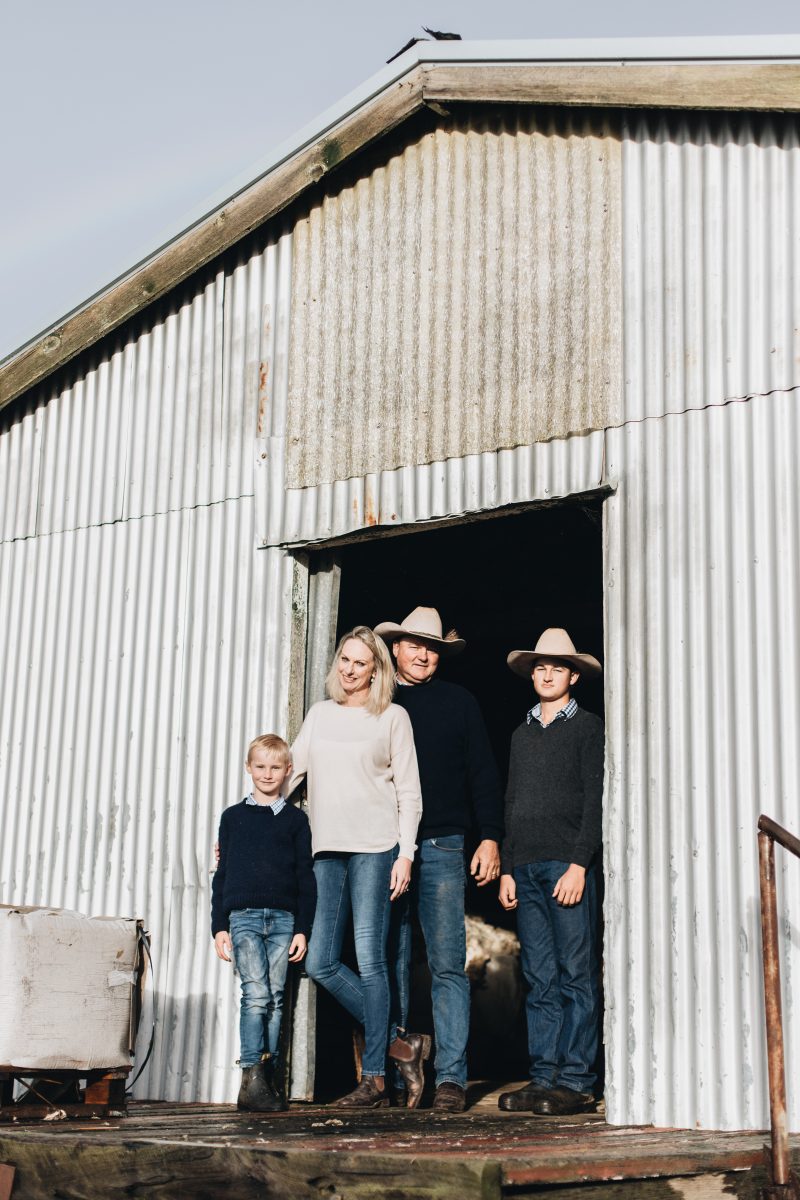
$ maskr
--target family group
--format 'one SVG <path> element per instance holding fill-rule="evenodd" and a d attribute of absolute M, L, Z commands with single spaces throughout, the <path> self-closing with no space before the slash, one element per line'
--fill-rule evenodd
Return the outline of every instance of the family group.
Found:
<path fill-rule="evenodd" d="M 419 607 L 401 622 L 356 627 L 340 639 L 326 683 L 328 699 L 312 706 L 292 747 L 272 733 L 253 740 L 245 762 L 253 793 L 224 811 L 219 827 L 218 862 L 212 885 L 212 933 L 219 958 L 234 961 L 241 982 L 239 1108 L 272 1112 L 286 1107 L 279 1056 L 283 995 L 289 962 L 305 962 L 305 971 L 349 1012 L 363 1033 L 361 1082 L 335 1105 L 355 1109 L 419 1104 L 431 1036 L 408 1030 L 412 913 L 418 916 L 430 969 L 435 1053 L 435 1111 L 460 1113 L 466 1106 L 470 989 L 466 974 L 465 899 L 467 869 L 479 888 L 499 880 L 499 904 L 516 915 L 526 996 L 530 1080 L 499 1097 L 500 1108 L 552 1117 L 593 1108 L 598 1035 L 597 864 L 601 842 L 604 735 L 601 719 L 578 706 L 573 693 L 580 676 L 600 675 L 600 662 L 575 648 L 565 629 L 547 629 L 532 650 L 513 650 L 506 659 L 511 670 L 532 681 L 536 701 L 512 736 L 505 798 L 479 704 L 467 689 L 436 676 L 441 659 L 461 652 L 466 644 L 454 631 L 444 636 L 439 613 Z M 357 971 L 341 960 L 349 922 L 353 929 Z M 286 800 L 305 778 L 308 812 Z M 467 867 L 464 843 L 474 829 L 479 841 Z"/>

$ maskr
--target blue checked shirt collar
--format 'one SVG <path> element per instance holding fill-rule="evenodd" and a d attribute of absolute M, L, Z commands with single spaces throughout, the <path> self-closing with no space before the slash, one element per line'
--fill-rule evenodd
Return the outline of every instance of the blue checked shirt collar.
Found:
<path fill-rule="evenodd" d="M 277 816 L 286 805 L 286 800 L 282 797 L 278 797 L 278 799 L 270 804 L 266 805 L 259 805 L 255 798 L 253 792 L 246 797 L 246 804 L 248 805 L 271 808 L 273 816 Z"/>
<path fill-rule="evenodd" d="M 579 709 L 575 699 L 571 698 L 565 707 L 558 711 L 552 721 L 546 724 L 542 721 L 541 714 L 541 704 L 537 703 L 526 715 L 526 724 L 530 725 L 534 718 L 544 729 L 562 719 L 567 720 L 573 717 Z"/>

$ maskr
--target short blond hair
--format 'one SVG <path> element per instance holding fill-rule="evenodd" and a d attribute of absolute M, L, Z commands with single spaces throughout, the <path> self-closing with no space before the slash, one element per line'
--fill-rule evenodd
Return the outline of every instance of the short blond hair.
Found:
<path fill-rule="evenodd" d="M 338 673 L 338 665 L 344 645 L 350 639 L 357 639 L 372 653 L 374 660 L 374 672 L 365 709 L 375 715 L 379 715 L 387 709 L 392 700 L 395 687 L 395 671 L 387 648 L 382 638 L 376 636 L 371 628 L 361 625 L 345 633 L 340 639 L 326 681 L 326 690 L 329 697 L 338 703 L 345 702 L 346 694 L 341 684 Z"/>
<path fill-rule="evenodd" d="M 269 733 L 260 735 L 253 739 L 248 747 L 246 760 L 248 764 L 252 761 L 253 756 L 259 749 L 277 758 L 285 766 L 291 762 L 291 754 L 290 749 L 286 741 L 276 734 Z"/>

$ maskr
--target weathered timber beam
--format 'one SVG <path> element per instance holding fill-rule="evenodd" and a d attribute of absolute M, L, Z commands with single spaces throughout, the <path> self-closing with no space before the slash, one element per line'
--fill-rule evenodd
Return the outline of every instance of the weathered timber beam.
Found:
<path fill-rule="evenodd" d="M 800 64 L 754 64 L 732 63 L 682 64 L 637 64 L 561 65 L 423 65 L 423 95 L 426 102 L 443 103 L 450 101 L 625 107 L 643 107 L 740 111 L 800 111 Z"/>
<path fill-rule="evenodd" d="M 121 1141 L 101 1143 L 89 1136 L 51 1141 L 3 1138 L 0 1130 L 0 1155 L 7 1155 L 16 1168 L 20 1200 L 51 1200 L 54 1195 L 82 1196 L 83 1200 L 107 1200 L 110 1195 L 158 1196 L 158 1200 L 184 1200 L 188 1197 L 224 1196 L 228 1200 L 262 1200 L 266 1197 L 290 1197 L 294 1200 L 318 1200 L 322 1197 L 341 1195 L 356 1200 L 501 1200 L 500 1164 L 476 1158 L 466 1161 L 457 1153 L 434 1160 L 407 1154 L 298 1152 L 287 1149 L 264 1151 L 235 1144 L 228 1146 L 174 1142 Z"/>
<path fill-rule="evenodd" d="M 404 121 L 423 105 L 420 72 L 417 68 L 304 149 L 262 177 L 129 274 L 0 367 L 0 408 L 149 305 L 280 211 L 345 160 Z"/>

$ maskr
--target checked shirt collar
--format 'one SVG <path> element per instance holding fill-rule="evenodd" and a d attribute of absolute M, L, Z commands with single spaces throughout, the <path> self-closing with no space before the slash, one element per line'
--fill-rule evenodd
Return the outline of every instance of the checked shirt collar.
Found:
<path fill-rule="evenodd" d="M 532 720 L 536 720 L 544 729 L 561 719 L 568 720 L 574 716 L 578 710 L 578 706 L 575 699 L 571 698 L 565 707 L 558 711 L 552 721 L 546 724 L 542 721 L 541 714 L 541 704 L 537 703 L 526 715 L 526 724 L 530 725 Z"/>

